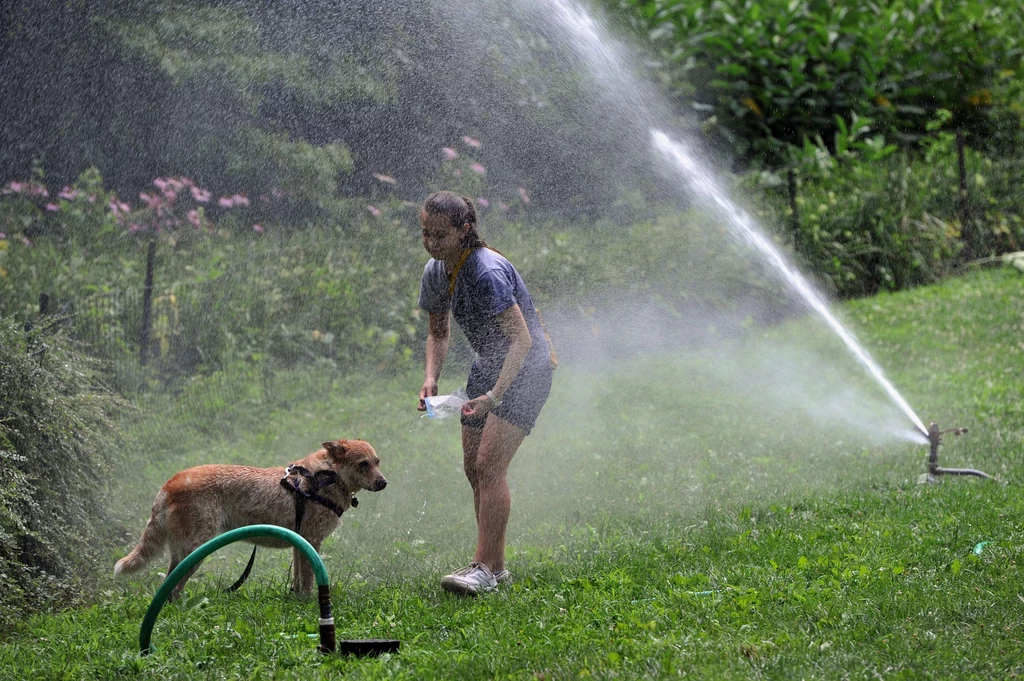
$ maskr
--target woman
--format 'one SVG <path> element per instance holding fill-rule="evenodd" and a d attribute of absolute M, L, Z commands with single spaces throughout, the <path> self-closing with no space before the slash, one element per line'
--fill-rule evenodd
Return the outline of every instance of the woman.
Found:
<path fill-rule="evenodd" d="M 419 410 L 425 410 L 425 398 L 437 395 L 437 383 L 448 348 L 451 312 L 477 355 L 466 384 L 469 399 L 461 413 L 464 469 L 472 488 L 478 529 L 477 549 L 470 565 L 442 578 L 441 587 L 454 594 L 471 595 L 496 590 L 498 583 L 512 581 L 504 563 L 505 533 L 510 511 L 510 497 L 506 474 L 510 461 L 533 426 L 550 390 L 554 362 L 543 327 L 524 282 L 509 261 L 485 244 L 477 232 L 475 207 L 470 199 L 445 190 L 428 196 L 420 212 L 423 245 L 432 258 L 426 265 L 421 283 L 419 306 L 430 314 L 426 348 L 426 378 L 419 396 Z"/>

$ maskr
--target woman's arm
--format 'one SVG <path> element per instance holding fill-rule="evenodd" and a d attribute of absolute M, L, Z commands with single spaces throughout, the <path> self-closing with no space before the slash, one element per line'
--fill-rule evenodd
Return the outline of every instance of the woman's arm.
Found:
<path fill-rule="evenodd" d="M 533 340 L 518 303 L 498 315 L 497 319 L 500 330 L 509 342 L 509 348 L 495 385 L 492 389 L 495 399 L 500 400 L 518 374 L 533 344 Z M 487 412 L 496 405 L 485 395 L 469 401 L 462 410 L 468 415 Z"/>
<path fill-rule="evenodd" d="M 428 333 L 426 344 L 426 376 L 424 384 L 420 392 L 418 410 L 426 411 L 425 397 L 437 396 L 437 383 L 449 345 L 450 331 L 450 314 L 447 310 L 442 313 L 429 313 Z"/>
<path fill-rule="evenodd" d="M 505 392 L 517 376 L 533 343 L 532 335 L 517 303 L 497 316 L 498 325 L 502 332 L 509 341 L 510 345 L 497 381 L 492 391 L 497 399 L 501 399 Z"/>

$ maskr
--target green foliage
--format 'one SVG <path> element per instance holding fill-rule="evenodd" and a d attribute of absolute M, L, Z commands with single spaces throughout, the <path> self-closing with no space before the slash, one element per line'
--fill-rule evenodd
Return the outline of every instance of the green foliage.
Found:
<path fill-rule="evenodd" d="M 26 334 L 9 316 L 0 319 L 0 476 L 4 482 L 0 486 L 0 629 L 10 627 L 27 610 L 71 604 L 88 576 L 93 575 L 101 544 L 109 544 L 113 521 L 104 504 L 120 439 L 114 429 L 114 418 L 125 405 L 95 383 L 95 364 L 72 345 L 60 330 L 60 320 L 52 318 Z"/>
<path fill-rule="evenodd" d="M 0 122 L 0 166 L 23 178 L 40 159 L 59 184 L 69 183 L 84 167 L 96 166 L 124 196 L 135 197 L 158 174 L 186 177 L 222 196 L 248 191 L 255 223 L 287 220 L 295 226 L 320 218 L 337 197 L 371 193 L 376 173 L 396 178 L 401 198 L 415 201 L 432 181 L 441 149 L 470 134 L 484 143 L 478 158 L 510 193 L 490 200 L 514 201 L 519 185 L 535 196 L 534 210 L 566 207 L 595 216 L 615 203 L 623 189 L 619 174 L 628 161 L 630 178 L 649 171 L 646 154 L 631 144 L 622 124 L 609 120 L 609 111 L 599 105 L 600 90 L 585 77 L 586 69 L 564 46 L 543 36 L 547 19 L 538 24 L 501 5 L 441 6 L 423 0 L 383 4 L 370 0 L 312 0 L 297 8 L 288 3 L 157 0 L 124 0 L 96 5 L 78 0 L 66 6 L 44 6 L 30 0 L 11 0 L 2 14 L 4 61 L 18 77 L 0 79 L 0 100 L 20 102 Z M 264 192 L 286 194 L 287 201 L 259 201 Z M 475 26 L 473 41 L 465 42 L 466 26 Z"/>
<path fill-rule="evenodd" d="M 0 201 L 0 231 L 10 231 L 0 242 L 0 311 L 26 321 L 33 320 L 40 293 L 49 293 L 56 308 L 74 312 L 74 334 L 109 364 L 113 385 L 133 392 L 165 385 L 184 390 L 196 378 L 241 369 L 268 374 L 313 360 L 340 374 L 367 367 L 400 372 L 416 363 L 426 328 L 416 302 L 422 254 L 414 204 L 381 196 L 377 206 L 333 199 L 322 204 L 329 218 L 298 231 L 282 225 L 247 225 L 244 209 L 208 207 L 194 201 L 206 191 L 178 178 L 161 179 L 146 208 L 125 212 L 93 169 L 63 191 L 55 211 L 41 209 L 41 199 L 24 187 Z M 923 158 L 898 153 L 862 117 L 849 127 L 839 118 L 831 152 L 821 137 L 790 153 L 790 166 L 799 170 L 800 229 L 791 242 L 812 273 L 843 298 L 934 281 L 947 270 L 959 250 L 961 226 L 956 218 L 956 161 L 949 133 L 936 132 Z M 681 319 L 696 309 L 724 311 L 759 300 L 752 323 L 773 323 L 789 306 L 783 293 L 752 265 L 749 252 L 704 215 L 646 206 L 622 212 L 650 218 L 626 226 L 610 219 L 585 224 L 532 222 L 525 192 L 517 201 L 482 209 L 484 235 L 518 264 L 543 310 L 557 303 L 582 323 L 609 298 L 633 292 L 653 301 L 658 314 Z M 973 229 L 984 229 L 998 249 L 1017 250 L 1022 237 L 1020 198 L 1013 188 L 1013 168 L 970 152 Z M 743 182 L 767 187 L 762 223 L 786 226 L 791 222 L 784 177 L 765 172 Z M 139 367 L 146 251 L 151 239 L 157 244 L 147 367 Z M 473 171 L 474 157 L 464 153 L 442 165 L 440 175 L 474 193 L 487 191 L 486 175 Z M 465 348 L 457 343 L 452 356 L 461 357 Z"/>
<path fill-rule="evenodd" d="M 952 113 L 942 109 L 927 126 L 930 137 L 922 138 L 919 150 L 899 151 L 880 134 L 875 134 L 870 120 L 855 116 L 850 127 L 837 119 L 837 132 L 829 145 L 819 137 L 804 140 L 804 147 L 789 146 L 786 171 L 752 173 L 741 179 L 741 185 L 756 189 L 764 198 L 760 215 L 766 223 L 788 226 L 790 242 L 807 269 L 824 281 L 833 294 L 843 297 L 862 296 L 881 290 L 898 290 L 938 280 L 960 261 L 965 248 L 965 233 L 972 233 L 989 253 L 1016 251 L 1024 238 L 1023 203 L 1014 187 L 1019 170 L 1017 163 L 966 149 L 968 184 L 966 225 L 958 201 L 960 186 L 955 135 L 945 130 Z M 795 188 L 796 216 L 791 192 Z"/>
<path fill-rule="evenodd" d="M 232 85 L 233 96 L 240 96 L 253 107 L 259 103 L 258 87 L 272 84 L 281 84 L 300 97 L 329 102 L 356 96 L 384 97 L 387 93 L 383 85 L 340 54 L 319 54 L 318 58 L 306 51 L 277 51 L 269 49 L 259 21 L 267 17 L 226 6 L 197 6 L 171 1 L 144 8 L 139 12 L 100 19 L 120 38 L 127 49 L 143 57 L 179 85 L 206 81 L 219 86 Z"/>
<path fill-rule="evenodd" d="M 337 190 L 341 177 L 353 170 L 353 158 L 346 146 L 339 144 L 316 146 L 300 140 L 293 140 L 285 133 L 273 134 L 254 129 L 242 129 L 237 132 L 237 138 L 229 153 L 228 172 L 255 196 L 271 197 L 279 193 L 292 208 L 309 210 L 315 207 L 321 215 L 338 205 Z"/>
<path fill-rule="evenodd" d="M 897 131 L 913 140 L 922 137 L 939 109 L 951 111 L 948 127 L 965 129 L 980 137 L 992 131 L 991 113 L 993 107 L 1006 108 L 1019 98 L 1024 80 L 1024 22 L 1019 3 L 1002 0 L 975 0 L 952 2 L 937 0 L 912 0 L 892 3 L 886 10 L 892 30 L 887 34 L 889 56 L 884 74 L 886 95 L 897 112 L 894 122 Z"/>
<path fill-rule="evenodd" d="M 75 312 L 74 333 L 109 363 L 116 386 L 133 391 L 160 384 L 182 388 L 197 375 L 211 375 L 245 363 L 268 373 L 314 360 L 343 373 L 360 367 L 402 372 L 421 352 L 426 327 L 416 300 L 424 260 L 414 204 L 385 198 L 375 206 L 336 200 L 326 208 L 333 219 L 297 231 L 280 225 L 248 226 L 236 208 L 205 210 L 193 197 L 205 191 L 180 178 L 165 178 L 142 209 L 110 215 L 92 210 L 84 192 L 55 211 L 41 211 L 19 193 L 0 203 L 8 228 L 19 230 L 25 211 L 42 236 L 26 241 L 15 231 L 0 243 L 0 311 L 31 321 L 41 292 Z M 676 316 L 695 305 L 694 291 L 701 291 L 700 305 L 728 309 L 738 297 L 774 298 L 779 294 L 750 271 L 745 252 L 721 227 L 705 229 L 700 215 L 664 209 L 649 221 L 623 226 L 609 219 L 593 224 L 532 224 L 527 211 L 529 196 L 524 192 L 515 202 L 482 208 L 484 235 L 516 262 L 541 305 L 572 300 L 583 311 L 624 290 L 656 296 L 662 312 Z M 150 241 L 156 241 L 156 255 L 147 368 L 139 369 L 146 253 Z M 475 172 L 473 158 L 465 154 L 442 165 L 440 174 L 462 182 L 462 189 L 485 191 L 485 175 Z M 119 204 L 90 171 L 88 184 L 100 201 Z M 84 210 L 71 240 L 64 221 Z M 633 215 L 653 214 L 649 206 Z"/>
<path fill-rule="evenodd" d="M 334 201 L 326 208 L 342 223 L 318 224 L 314 229 L 291 232 L 274 225 L 246 227 L 240 216 L 221 210 L 217 226 L 200 211 L 186 219 L 190 198 L 187 187 L 173 200 L 168 186 L 155 206 L 112 217 L 108 208 L 95 212 L 84 194 L 52 211 L 43 211 L 21 191 L 0 203 L 0 231 L 16 230 L 0 240 L 0 312 L 32 321 L 41 292 L 74 313 L 74 334 L 110 364 L 118 387 L 137 390 L 154 378 L 171 385 L 196 373 L 208 374 L 243 361 L 276 369 L 316 358 L 336 363 L 336 370 L 345 371 L 354 366 L 379 366 L 393 370 L 407 367 L 422 339 L 416 297 L 423 260 L 413 209 L 396 202 L 382 203 L 387 215 L 375 216 L 349 202 Z M 152 239 L 157 243 L 148 368 L 140 373 L 138 367 L 147 247 Z M 35 240 L 21 237 L 24 223 L 40 234 Z M 100 201 L 117 200 L 96 187 Z M 73 239 L 66 222 L 76 219 Z"/>
<path fill-rule="evenodd" d="M 708 113 L 707 130 L 721 125 L 741 158 L 769 168 L 786 163 L 786 146 L 801 146 L 804 136 L 831 139 L 839 119 L 849 121 L 855 114 L 876 119 L 885 133 L 899 134 L 902 140 L 918 140 L 939 107 L 954 111 L 952 125 L 979 131 L 989 128 L 990 111 L 1008 109 L 1020 94 L 1024 21 L 1015 0 L 977 0 L 949 3 L 932 0 L 889 0 L 879 3 L 868 0 L 838 3 L 821 0 L 703 0 L 695 3 L 672 0 L 622 0 L 634 20 L 662 49 L 669 69 L 667 75 L 680 100 Z"/>
<path fill-rule="evenodd" d="M 936 216 L 948 216 L 955 193 L 949 185 L 938 183 L 934 166 L 922 162 L 910 163 L 905 155 L 900 155 L 875 163 L 854 162 L 842 165 L 801 186 L 797 202 L 800 226 L 795 238 L 794 248 L 810 270 L 826 281 L 833 293 L 842 297 L 862 296 L 881 290 L 898 290 L 937 280 L 947 272 L 959 246 L 957 229 Z M 789 199 L 780 190 L 774 214 L 790 216 Z"/>

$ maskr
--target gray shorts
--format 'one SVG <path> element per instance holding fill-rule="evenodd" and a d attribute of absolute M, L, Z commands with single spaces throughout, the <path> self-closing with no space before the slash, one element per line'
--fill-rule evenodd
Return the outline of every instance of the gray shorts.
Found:
<path fill-rule="evenodd" d="M 501 404 L 490 412 L 519 427 L 528 435 L 531 431 L 551 389 L 553 372 L 550 362 L 545 354 L 543 361 L 534 361 L 524 365 L 502 398 Z M 485 394 L 494 387 L 500 370 L 486 370 L 475 361 L 469 375 L 466 391 L 468 396 L 472 399 Z M 461 425 L 477 428 L 483 428 L 486 421 L 486 415 L 473 417 L 461 416 Z"/>

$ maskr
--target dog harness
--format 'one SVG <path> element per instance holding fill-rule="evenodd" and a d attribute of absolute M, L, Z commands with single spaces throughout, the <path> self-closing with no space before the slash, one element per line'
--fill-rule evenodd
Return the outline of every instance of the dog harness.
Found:
<path fill-rule="evenodd" d="M 295 531 L 299 533 L 304 515 L 307 500 L 317 503 L 330 510 L 340 517 L 343 513 L 343 509 L 335 503 L 319 494 L 320 490 L 338 482 L 338 474 L 330 470 L 321 470 L 313 474 L 306 468 L 296 463 L 285 468 L 285 475 L 279 483 L 287 490 L 295 495 Z M 308 491 L 302 488 L 302 478 L 308 481 Z M 351 502 L 352 507 L 358 506 L 357 499 L 353 496 Z"/>

